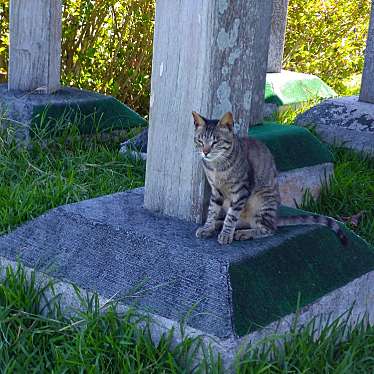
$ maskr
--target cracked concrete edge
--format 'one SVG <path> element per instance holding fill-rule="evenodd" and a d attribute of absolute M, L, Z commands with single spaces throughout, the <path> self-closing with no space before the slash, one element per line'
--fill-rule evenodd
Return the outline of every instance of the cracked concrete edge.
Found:
<path fill-rule="evenodd" d="M 323 185 L 328 185 L 334 172 L 334 167 L 333 163 L 324 163 L 318 165 L 310 166 L 279 173 L 278 177 L 280 194 L 281 194 L 281 201 L 283 205 L 294 207 L 301 204 L 304 195 L 307 191 L 316 199 L 319 195 Z"/>
<path fill-rule="evenodd" d="M 137 159 L 141 159 L 145 161 L 147 160 L 147 153 L 135 151 L 133 150 L 124 143 L 122 143 L 119 152 L 120 154 L 125 156 L 129 156 L 130 158 Z"/>
<path fill-rule="evenodd" d="M 149 329 L 152 339 L 155 344 L 165 335 L 173 330 L 172 346 L 176 346 L 186 338 L 196 339 L 193 346 L 197 348 L 195 359 L 196 363 L 205 357 L 213 355 L 214 359 L 220 355 L 225 369 L 233 373 L 235 363 L 243 356 L 248 349 L 266 344 L 270 341 L 276 341 L 279 345 L 286 339 L 290 337 L 290 329 L 298 330 L 303 328 L 311 321 L 315 320 L 314 331 L 317 337 L 322 329 L 337 320 L 346 321 L 351 327 L 362 321 L 374 325 L 374 271 L 372 271 L 333 291 L 301 309 L 296 313 L 290 314 L 250 334 L 238 339 L 234 337 L 226 339 L 221 339 L 164 317 L 146 312 L 137 312 L 150 320 Z M 49 281 L 53 281 L 53 290 L 48 290 L 45 296 L 46 302 L 55 302 L 59 300 L 62 312 L 68 316 L 73 316 L 78 311 L 82 309 L 82 304 L 76 291 L 89 298 L 95 293 L 74 286 L 70 283 L 54 279 L 48 275 L 26 266 L 22 265 L 28 277 L 34 272 L 37 284 L 45 284 Z M 5 270 L 8 266 L 15 270 L 20 264 L 0 256 L 0 280 L 5 278 Z M 113 300 L 98 295 L 99 306 L 103 311 Z M 118 313 L 124 313 L 132 309 L 124 304 L 118 303 Z M 139 327 L 145 327 L 145 321 Z"/>

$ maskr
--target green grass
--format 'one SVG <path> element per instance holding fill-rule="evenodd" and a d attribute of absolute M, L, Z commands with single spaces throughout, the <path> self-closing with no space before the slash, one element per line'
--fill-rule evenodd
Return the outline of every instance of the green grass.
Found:
<path fill-rule="evenodd" d="M 185 370 L 190 371 L 194 367 L 193 358 L 192 340 L 188 339 L 174 347 L 171 343 L 172 334 L 167 335 L 160 340 L 157 345 L 153 345 L 148 328 L 140 329 L 136 327 L 138 323 L 148 324 L 147 320 L 131 310 L 123 315 L 118 314 L 114 304 L 106 307 L 105 311 L 101 310 L 96 297 L 86 299 L 82 297 L 83 312 L 79 313 L 73 318 L 63 317 L 57 302 L 48 304 L 48 308 L 41 309 L 40 305 L 45 304 L 44 300 L 45 290 L 53 291 L 53 284 L 37 285 L 34 274 L 27 276 L 22 268 L 15 269 L 6 268 L 6 276 L 0 287 L 0 373 L 163 373 L 179 373 Z M 202 363 L 201 370 L 205 368 Z"/>
<path fill-rule="evenodd" d="M 342 318 L 323 330 L 320 336 L 314 339 L 312 337 L 315 331 L 315 321 L 310 322 L 302 331 L 294 331 L 290 333 L 284 346 L 280 347 L 276 339 L 270 342 L 267 349 L 252 349 L 237 367 L 237 373 L 317 373 L 345 373 L 349 374 L 360 373 L 372 373 L 374 369 L 374 361 L 373 357 L 374 349 L 374 328 L 366 328 L 364 324 L 360 324 L 353 329 L 348 329 L 344 323 L 346 316 Z"/>
<path fill-rule="evenodd" d="M 39 305 L 45 305 L 45 292 L 54 290 L 52 282 L 42 285 L 35 281 L 35 274 L 27 275 L 21 266 L 14 270 L 7 268 L 4 280 L 0 285 L 0 373 L 187 373 L 193 371 L 197 373 L 224 373 L 220 360 L 213 360 L 208 356 L 196 365 L 196 347 L 201 343 L 197 340 L 185 339 L 181 344 L 172 345 L 172 332 L 161 339 L 157 344 L 153 344 L 148 328 L 140 329 L 136 324 L 148 325 L 148 320 L 131 310 L 121 315 L 116 311 L 115 304 L 108 304 L 104 310 L 100 308 L 96 297 L 86 298 L 81 295 L 83 311 L 70 318 L 63 316 L 57 302 L 47 304 L 43 309 Z M 301 332 L 294 329 L 288 335 L 284 347 L 278 344 L 282 336 L 268 338 L 266 347 L 253 347 L 236 362 L 236 373 L 348 373 L 371 373 L 374 368 L 374 328 L 368 328 L 361 324 L 353 329 L 348 329 L 344 323 L 346 316 L 342 316 L 341 320 L 324 329 L 318 338 L 312 338 L 315 332 L 315 321 L 310 322 Z"/>
<path fill-rule="evenodd" d="M 216 373 L 224 372 L 219 361 L 207 359 L 202 361 L 200 366 L 194 367 L 192 341 L 187 340 L 175 347 L 171 343 L 171 335 L 167 336 L 157 344 L 153 343 L 147 330 L 140 329 L 134 321 L 147 322 L 133 310 L 121 317 L 111 305 L 104 312 L 98 307 L 96 298 L 86 301 L 85 312 L 73 318 L 64 317 L 55 304 L 41 310 L 44 292 L 54 285 L 39 286 L 33 277 L 27 277 L 20 267 L 17 271 L 8 270 L 4 281 L 0 285 L 0 372 L 5 373 L 102 373 L 184 373 L 190 371 Z M 118 155 L 118 142 L 102 141 L 96 138 L 83 139 L 73 127 L 66 127 L 57 139 L 41 130 L 35 134 L 34 144 L 29 150 L 17 148 L 7 131 L 0 135 L 0 233 L 5 233 L 22 223 L 56 206 L 140 186 L 144 183 L 145 162 L 126 159 Z M 318 340 L 311 339 L 312 325 L 300 332 L 292 331 L 283 350 L 275 342 L 269 344 L 268 351 L 252 349 L 238 362 L 237 373 L 369 373 L 374 371 L 374 329 L 360 326 L 347 333 L 344 323 L 340 327 L 336 324 L 324 331 Z M 336 159 L 335 176 L 329 188 L 324 188 L 320 197 L 316 202 L 306 197 L 304 206 L 308 209 L 336 217 L 352 215 L 362 210 L 366 212 L 358 227 L 353 229 L 370 242 L 374 244 L 374 160 L 360 156 L 350 151 L 333 148 Z M 290 119 L 284 114 L 284 123 Z M 349 338 L 342 342 L 342 335 Z"/>
<path fill-rule="evenodd" d="M 334 176 L 329 186 L 323 186 L 320 197 L 315 201 L 308 193 L 304 197 L 302 208 L 322 214 L 328 215 L 340 220 L 341 217 L 348 217 L 364 211 L 363 216 L 357 227 L 348 224 L 348 226 L 374 246 L 374 158 L 362 155 L 350 150 L 333 146 L 330 146 L 335 159 L 335 163 Z M 294 122 L 297 115 L 305 111 L 318 103 L 318 100 L 305 103 L 297 109 L 288 108 L 276 117 L 277 121 L 284 124 L 289 124 Z"/>
<path fill-rule="evenodd" d="M 56 142 L 52 134 L 41 131 L 35 134 L 35 140 L 29 150 L 18 147 L 11 139 L 11 135 L 4 131 L 0 138 L 0 234 L 8 231 L 21 223 L 40 215 L 47 210 L 61 205 L 141 186 L 144 184 L 144 162 L 131 160 L 121 157 L 118 153 L 118 143 L 100 141 L 100 139 L 82 139 L 76 129 L 72 127 L 66 131 Z"/>
<path fill-rule="evenodd" d="M 337 218 L 351 216 L 360 212 L 364 212 L 362 218 L 357 227 L 348 224 L 349 227 L 373 245 L 374 245 L 374 158 L 364 157 L 352 151 L 340 148 L 333 148 L 335 159 L 335 165 L 334 176 L 329 187 L 323 186 L 320 197 L 316 200 L 309 196 L 305 196 L 303 207 L 307 210 L 314 211 Z"/>

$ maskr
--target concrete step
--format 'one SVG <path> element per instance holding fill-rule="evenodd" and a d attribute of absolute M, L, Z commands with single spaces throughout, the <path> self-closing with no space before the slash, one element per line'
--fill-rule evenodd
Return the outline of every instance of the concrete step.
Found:
<path fill-rule="evenodd" d="M 345 286 L 356 279 L 374 270 L 374 251 L 362 239 L 347 231 L 350 241 L 348 247 L 343 247 L 335 234 L 328 229 L 316 226 L 299 226 L 279 229 L 278 233 L 272 237 L 259 240 L 236 242 L 228 246 L 220 246 L 215 239 L 199 240 L 195 236 L 196 225 L 148 212 L 143 207 L 143 189 L 138 189 L 59 207 L 23 225 L 11 233 L 0 238 L 0 257 L 7 261 L 19 261 L 26 266 L 98 294 L 107 299 L 118 298 L 126 305 L 135 305 L 141 310 L 175 321 L 185 321 L 188 326 L 221 339 L 236 339 L 258 331 L 296 312 L 297 308 L 307 307 L 318 301 L 321 297 Z M 321 312 L 341 312 L 356 297 L 352 293 L 342 305 L 328 305 Z M 282 208 L 281 212 L 285 215 L 301 213 L 294 209 Z M 365 309 L 360 300 L 356 300 L 361 308 Z"/>

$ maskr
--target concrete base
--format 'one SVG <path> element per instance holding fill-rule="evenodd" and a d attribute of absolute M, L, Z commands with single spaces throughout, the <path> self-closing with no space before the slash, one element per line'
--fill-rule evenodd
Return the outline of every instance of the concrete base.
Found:
<path fill-rule="evenodd" d="M 17 260 L 30 269 L 35 269 L 61 281 L 56 287 L 66 308 L 77 305 L 77 298 L 70 283 L 90 292 L 98 292 L 103 303 L 110 299 L 119 299 L 125 308 L 134 304 L 145 313 L 150 313 L 154 321 L 152 329 L 155 338 L 182 322 L 187 325 L 185 332 L 192 336 L 200 336 L 230 364 L 236 354 L 246 346 L 276 332 L 289 331 L 299 303 L 301 309 L 297 324 L 301 326 L 315 317 L 322 316 L 320 322 L 324 324 L 339 316 L 353 305 L 350 321 L 354 323 L 366 313 L 373 319 L 374 253 L 362 240 L 350 233 L 350 247 L 343 248 L 335 235 L 327 229 L 314 226 L 283 228 L 273 237 L 260 240 L 238 242 L 226 247 L 220 246 L 215 239 L 198 241 L 194 235 L 196 225 L 147 212 L 142 208 L 143 190 L 139 189 L 59 207 L 24 225 L 8 235 L 0 237 L 0 255 L 3 265 L 15 266 Z M 177 329 L 175 339 L 182 339 L 181 330 Z"/>
<path fill-rule="evenodd" d="M 303 201 L 306 192 L 316 200 L 319 196 L 323 185 L 328 186 L 333 175 L 334 171 L 334 166 L 331 162 L 318 165 L 301 168 L 279 173 L 278 178 L 281 201 L 283 205 L 291 207 L 296 207 L 301 205 Z"/>
<path fill-rule="evenodd" d="M 255 332 L 240 338 L 233 338 L 222 339 L 186 325 L 184 322 L 172 320 L 155 314 L 138 311 L 139 314 L 146 317 L 152 340 L 156 346 L 161 338 L 174 330 L 170 345 L 175 346 L 187 338 L 194 340 L 193 347 L 196 351 L 196 366 L 203 357 L 210 359 L 211 352 L 216 360 L 219 356 L 226 371 L 235 373 L 235 364 L 239 358 L 244 356 L 247 350 L 271 342 L 278 344 L 292 337 L 295 331 L 301 330 L 309 324 L 314 323 L 314 336 L 317 337 L 323 329 L 337 320 L 352 327 L 363 322 L 369 325 L 374 325 L 374 295 L 371 291 L 374 287 L 374 270 L 358 278 L 344 286 L 322 297 L 315 302 Z M 52 281 L 54 288 L 54 293 L 46 292 L 44 301 L 52 305 L 57 302 L 60 304 L 62 313 L 67 316 L 75 316 L 80 311 L 84 311 L 85 307 L 82 303 L 82 296 L 89 300 L 94 296 L 98 296 L 99 307 L 104 313 L 108 306 L 112 305 L 113 299 L 104 297 L 72 284 L 49 276 L 32 268 L 23 266 L 29 279 L 34 274 L 37 284 L 47 284 Z M 0 279 L 5 279 L 7 267 L 16 271 L 20 263 L 0 256 Z M 117 308 L 118 313 L 125 313 L 131 308 L 127 305 L 119 301 Z"/>
<path fill-rule="evenodd" d="M 312 100 L 329 98 L 338 96 L 336 92 L 326 84 L 318 77 L 311 74 L 306 74 L 283 70 L 279 73 L 267 73 L 265 91 L 265 103 L 264 114 L 265 118 L 273 117 L 277 112 L 281 112 L 291 107 L 296 108 Z"/>
<path fill-rule="evenodd" d="M 53 94 L 44 94 L 36 92 L 8 91 L 6 84 L 0 84 L 0 127 L 12 126 L 16 131 L 16 139 L 24 143 L 29 143 L 31 137 L 35 126 L 61 128 L 67 124 L 73 123 L 79 127 L 82 133 L 90 133 L 98 131 L 117 130 L 125 129 L 134 126 L 142 126 L 146 125 L 146 121 L 140 116 L 122 103 L 111 96 L 102 95 L 94 92 L 65 87 Z"/>
<path fill-rule="evenodd" d="M 330 99 L 323 102 L 298 116 L 295 122 L 297 125 L 307 127 L 309 126 L 314 127 L 323 140 L 331 144 L 336 144 L 362 152 L 374 155 L 374 104 L 367 103 L 358 101 L 358 96 L 353 96 L 349 97 L 343 97 L 335 99 Z"/>

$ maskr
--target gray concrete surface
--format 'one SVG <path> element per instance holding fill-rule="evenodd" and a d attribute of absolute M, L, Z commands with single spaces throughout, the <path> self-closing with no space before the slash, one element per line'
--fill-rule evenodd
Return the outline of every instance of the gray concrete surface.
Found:
<path fill-rule="evenodd" d="M 357 96 L 352 96 L 326 100 L 298 116 L 295 122 L 299 126 L 314 127 L 323 140 L 329 143 L 339 145 L 373 155 L 374 153 L 374 104 L 359 101 Z"/>
<path fill-rule="evenodd" d="M 15 129 L 15 135 L 17 140 L 23 143 L 28 144 L 30 140 L 30 130 L 31 124 L 34 114 L 34 108 L 41 106 L 47 106 L 53 104 L 69 107 L 71 105 L 78 105 L 81 103 L 87 103 L 87 101 L 102 100 L 103 96 L 93 92 L 67 87 L 60 90 L 52 94 L 42 94 L 37 91 L 28 92 L 15 90 L 9 91 L 6 84 L 0 84 L 0 127 L 10 126 Z"/>
<path fill-rule="evenodd" d="M 175 320 L 181 320 L 189 316 L 187 322 L 190 326 L 221 338 L 233 336 L 232 309 L 228 268 L 230 263 L 250 258 L 304 232 L 315 229 L 311 227 L 296 228 L 267 239 L 248 242 L 236 242 L 234 251 L 232 246 L 221 247 L 215 239 L 201 241 L 194 236 L 197 225 L 149 212 L 142 207 L 144 194 L 141 189 L 107 196 L 59 207 L 22 226 L 8 235 L 0 237 L 0 255 L 14 261 L 18 258 L 27 266 L 49 272 L 51 276 L 64 279 L 88 290 L 95 291 L 108 299 L 115 295 L 129 304 L 135 304 L 142 309 Z"/>
<path fill-rule="evenodd" d="M 323 185 L 328 185 L 334 172 L 334 166 L 331 162 L 317 165 L 301 168 L 279 173 L 278 177 L 279 187 L 281 198 L 281 203 L 286 206 L 295 207 L 300 206 L 303 200 L 304 194 L 307 192 L 316 199 L 320 194 L 321 189 Z"/>

